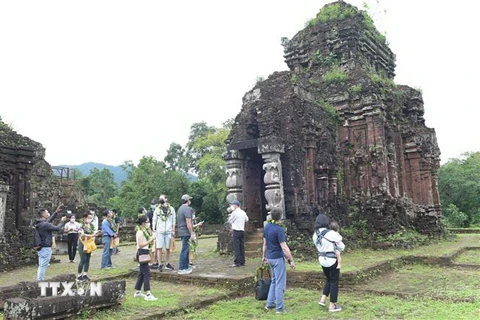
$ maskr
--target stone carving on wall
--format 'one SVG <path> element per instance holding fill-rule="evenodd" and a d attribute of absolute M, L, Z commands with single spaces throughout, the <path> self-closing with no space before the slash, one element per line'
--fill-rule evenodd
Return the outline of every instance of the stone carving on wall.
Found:
<path fill-rule="evenodd" d="M 6 211 L 6 197 L 9 190 L 9 186 L 8 185 L 0 184 L 0 235 L 1 237 L 4 233 L 4 227 Z"/>
<path fill-rule="evenodd" d="M 267 201 L 266 208 L 269 211 L 275 207 L 278 207 L 282 209 L 284 213 L 282 218 L 285 219 L 285 212 L 283 187 L 282 170 L 280 157 L 280 153 L 277 152 L 273 153 L 265 153 L 261 155 L 264 161 L 263 170 L 265 170 L 264 179 L 265 187 L 265 191 L 264 193 L 266 201 Z M 269 150 L 273 149 L 264 146 L 263 150 Z M 274 149 L 279 150 L 279 148 Z M 283 149 L 283 145 L 281 149 Z"/>
<path fill-rule="evenodd" d="M 226 185 L 228 189 L 227 198 L 228 203 L 230 203 L 234 200 L 237 200 L 243 203 L 243 189 L 242 191 L 243 183 L 243 158 L 241 153 L 235 150 L 232 150 L 223 156 L 226 161 L 226 175 L 227 173 Z"/>

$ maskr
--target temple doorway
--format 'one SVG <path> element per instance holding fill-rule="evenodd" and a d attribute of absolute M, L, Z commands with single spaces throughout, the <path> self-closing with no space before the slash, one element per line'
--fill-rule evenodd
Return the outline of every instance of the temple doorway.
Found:
<path fill-rule="evenodd" d="M 250 148 L 241 151 L 244 153 L 244 177 L 243 186 L 244 204 L 245 210 L 250 220 L 250 224 L 255 226 L 257 228 L 263 228 L 263 222 L 266 218 L 267 214 L 266 206 L 267 202 L 265 198 L 265 187 L 264 178 L 263 161 L 262 156 L 258 153 L 257 148 Z"/>

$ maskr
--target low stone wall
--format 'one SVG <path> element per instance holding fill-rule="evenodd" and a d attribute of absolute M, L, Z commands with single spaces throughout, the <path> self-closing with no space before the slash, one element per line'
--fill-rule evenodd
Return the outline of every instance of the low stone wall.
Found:
<path fill-rule="evenodd" d="M 39 297 L 41 293 L 40 288 L 38 285 L 38 281 L 25 281 L 9 286 L 4 286 L 0 287 L 0 310 L 3 310 L 6 300 L 20 297 L 26 299 L 31 299 Z M 57 282 L 71 282 L 75 281 L 76 277 L 74 274 L 64 274 L 49 279 L 44 281 Z M 50 294 L 47 290 L 47 295 L 51 295 L 51 291 Z"/>
<path fill-rule="evenodd" d="M 82 310 L 95 309 L 114 306 L 122 303 L 125 298 L 126 285 L 125 280 L 116 280 L 118 281 L 103 282 L 101 295 L 97 296 L 90 296 L 87 290 L 85 295 L 80 295 L 77 291 L 77 295 L 71 296 L 59 296 L 41 297 L 32 299 L 18 298 L 13 298 L 9 299 L 5 302 L 4 319 L 57 319 L 66 318 L 74 316 Z"/>
<path fill-rule="evenodd" d="M 480 228 L 448 228 L 447 230 L 450 232 L 460 234 L 476 234 L 480 233 Z"/>

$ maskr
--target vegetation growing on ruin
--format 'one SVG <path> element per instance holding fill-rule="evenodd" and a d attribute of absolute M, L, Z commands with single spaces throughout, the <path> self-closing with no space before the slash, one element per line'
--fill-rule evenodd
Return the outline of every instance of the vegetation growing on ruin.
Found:
<path fill-rule="evenodd" d="M 348 77 L 345 71 L 341 70 L 338 66 L 333 66 L 329 71 L 322 75 L 322 78 L 326 85 L 327 84 L 336 84 L 341 83 L 346 81 Z"/>
<path fill-rule="evenodd" d="M 337 55 L 333 52 L 330 52 L 325 58 L 323 55 L 320 51 L 321 50 L 317 50 L 315 53 L 315 61 L 321 66 L 329 66 L 338 65 L 339 63 L 339 59 Z"/>
<path fill-rule="evenodd" d="M 291 80 L 290 78 L 292 84 L 296 84 L 297 82 L 297 75 L 293 73 L 292 72 L 291 78 Z"/>
<path fill-rule="evenodd" d="M 319 100 L 317 103 L 323 108 L 330 118 L 331 119 L 336 123 L 338 123 L 340 120 L 340 115 L 336 108 L 324 100 Z"/>
<path fill-rule="evenodd" d="M 360 83 L 355 85 L 351 88 L 351 92 L 355 94 L 357 94 L 361 93 L 362 89 L 362 83 L 361 85 Z"/>
<path fill-rule="evenodd" d="M 376 40 L 381 43 L 386 44 L 387 42 L 386 36 L 380 33 L 376 28 L 373 20 L 366 11 L 362 13 L 363 17 L 363 23 L 365 26 L 367 31 L 369 31 Z"/>
<path fill-rule="evenodd" d="M 336 20 L 342 20 L 348 17 L 354 16 L 358 11 L 354 7 L 350 6 L 343 6 L 339 4 L 332 4 L 326 6 L 322 8 L 315 18 L 312 19 L 307 22 L 306 25 L 313 26 L 317 25 L 319 23 L 325 23 L 329 21 Z"/>
<path fill-rule="evenodd" d="M 378 72 L 371 66 L 367 64 L 368 68 L 367 72 L 368 76 L 368 77 L 372 83 L 383 88 L 388 89 L 394 90 L 396 87 L 396 85 L 393 79 L 388 78 L 387 76 L 380 72 Z"/>

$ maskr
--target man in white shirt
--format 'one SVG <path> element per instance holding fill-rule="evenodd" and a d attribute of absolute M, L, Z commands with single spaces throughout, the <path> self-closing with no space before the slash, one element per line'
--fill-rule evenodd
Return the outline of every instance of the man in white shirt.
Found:
<path fill-rule="evenodd" d="M 232 227 L 233 233 L 233 245 L 235 258 L 234 263 L 230 267 L 236 267 L 245 266 L 245 251 L 244 244 L 245 234 L 244 230 L 245 228 L 245 224 L 249 219 L 245 212 L 240 207 L 240 203 L 238 200 L 234 200 L 231 205 L 232 212 L 228 220 Z"/>

